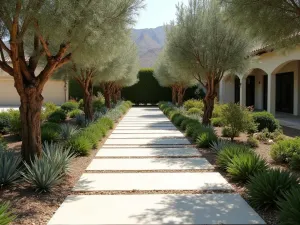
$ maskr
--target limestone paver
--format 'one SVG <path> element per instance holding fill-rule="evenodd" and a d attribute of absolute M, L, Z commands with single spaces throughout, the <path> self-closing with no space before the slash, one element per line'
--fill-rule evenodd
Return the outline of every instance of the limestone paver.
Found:
<path fill-rule="evenodd" d="M 80 179 L 77 183 L 73 190 L 76 191 L 106 191 L 110 190 L 117 191 L 146 190 L 211 190 L 209 191 L 216 190 L 232 190 L 231 186 L 219 173 L 211 172 L 205 173 L 134 173 L 98 173 L 83 174 Z"/>
<path fill-rule="evenodd" d="M 197 149 L 193 148 L 101 148 L 98 152 L 96 156 L 99 157 L 153 157 L 160 156 L 167 157 L 173 156 L 171 157 L 180 156 L 201 156 L 201 155 Z"/>
<path fill-rule="evenodd" d="M 70 196 L 64 202 L 51 220 L 47 225 L 88 225 L 111 224 L 241 224 L 265 224 L 256 212 L 245 202 L 239 194 L 205 194 L 171 195 L 165 194 L 163 195 L 104 195 Z"/>
<path fill-rule="evenodd" d="M 138 139 L 133 138 L 129 139 L 110 139 L 110 138 L 106 140 L 105 145 L 115 145 L 113 146 L 122 145 L 190 145 L 191 143 L 185 138 L 156 138 Z"/>
<path fill-rule="evenodd" d="M 163 127 L 161 128 L 168 127 L 172 127 L 177 128 L 171 123 L 158 123 L 154 122 L 156 123 L 148 123 L 150 124 L 143 123 L 139 123 L 121 124 L 118 125 L 119 129 L 121 127 L 140 127 L 149 128 L 153 128 L 157 127 L 158 128 Z"/>
<path fill-rule="evenodd" d="M 86 171 L 98 171 L 96 170 L 105 171 L 105 170 L 112 171 L 130 171 L 137 170 L 135 171 L 142 170 L 187 170 L 189 169 L 200 170 L 215 169 L 206 159 L 202 158 L 147 158 L 145 159 L 94 159 L 88 167 Z"/>
<path fill-rule="evenodd" d="M 140 125 L 142 126 L 121 126 L 123 127 L 117 126 L 115 130 L 137 130 L 135 131 L 142 130 L 162 130 L 160 131 L 167 130 L 173 130 L 178 131 L 178 129 L 174 126 L 166 126 L 162 127 L 156 126 L 144 126 Z"/>
<path fill-rule="evenodd" d="M 154 134 L 156 133 L 144 134 L 138 133 L 136 134 L 113 134 L 108 138 L 113 139 L 124 139 L 124 138 L 128 139 L 137 138 L 135 139 L 146 138 L 185 138 L 185 136 L 181 133 L 171 134 L 173 133 L 166 133 Z"/>
<path fill-rule="evenodd" d="M 116 129 L 111 133 L 114 134 L 173 134 L 177 135 L 178 134 L 183 134 L 180 131 L 176 130 L 168 130 L 152 129 L 140 129 L 136 130 L 124 129 Z"/>

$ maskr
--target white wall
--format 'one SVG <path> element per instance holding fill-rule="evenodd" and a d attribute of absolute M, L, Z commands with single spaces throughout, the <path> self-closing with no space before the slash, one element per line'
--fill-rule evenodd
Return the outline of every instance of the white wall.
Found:
<path fill-rule="evenodd" d="M 230 75 L 228 75 L 223 78 L 220 85 L 219 96 L 220 103 L 234 103 L 235 99 L 235 86 L 234 77 Z"/>

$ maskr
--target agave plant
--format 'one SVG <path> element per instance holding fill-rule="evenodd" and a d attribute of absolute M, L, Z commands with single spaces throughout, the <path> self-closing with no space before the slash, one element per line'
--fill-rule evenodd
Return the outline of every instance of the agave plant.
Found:
<path fill-rule="evenodd" d="M 15 217 L 16 218 L 9 210 L 9 203 L 0 203 L 0 225 L 7 225 L 14 221 Z"/>
<path fill-rule="evenodd" d="M 80 130 L 76 127 L 72 125 L 68 124 L 62 124 L 60 127 L 60 133 L 59 133 L 61 141 L 62 140 L 67 140 L 78 133 L 79 131 Z"/>
<path fill-rule="evenodd" d="M 43 157 L 45 157 L 49 158 L 49 160 L 55 161 L 63 166 L 62 173 L 65 174 L 69 173 L 70 169 L 70 164 L 72 160 L 76 157 L 76 153 L 75 155 L 71 150 L 71 146 L 67 148 L 62 145 L 58 143 L 47 143 L 47 142 L 43 144 Z"/>
<path fill-rule="evenodd" d="M 21 161 L 21 157 L 10 151 L 4 150 L 0 150 L 0 186 L 4 186 L 12 184 L 16 182 L 20 177 L 20 175 L 21 177 L 19 168 Z"/>
<path fill-rule="evenodd" d="M 25 167 L 26 167 L 26 171 L 22 172 L 24 179 L 33 186 L 35 187 L 36 191 L 41 193 L 44 192 L 49 192 L 56 185 L 60 182 L 65 174 L 65 170 L 67 169 L 66 164 L 67 159 L 58 159 L 63 155 L 63 151 L 61 152 L 53 150 L 55 148 L 48 147 L 50 148 L 45 149 L 43 153 L 43 157 L 39 158 L 36 155 L 31 163 L 31 164 L 24 163 Z M 56 144 L 52 144 L 52 146 L 54 145 Z"/>
<path fill-rule="evenodd" d="M 227 140 L 222 139 L 218 139 L 218 140 L 211 143 L 210 148 L 213 152 L 217 153 L 227 146 L 232 145 L 233 145 L 232 142 L 231 142 Z"/>

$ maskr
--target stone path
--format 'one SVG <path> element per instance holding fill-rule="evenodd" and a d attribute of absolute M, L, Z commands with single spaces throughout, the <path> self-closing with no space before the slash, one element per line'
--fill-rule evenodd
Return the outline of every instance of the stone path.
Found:
<path fill-rule="evenodd" d="M 245 201 L 240 195 L 234 193 L 232 186 L 218 173 L 214 172 L 214 168 L 184 136 L 168 119 L 158 108 L 132 108 L 122 120 L 88 167 L 73 189 L 73 195 L 68 196 L 48 224 L 53 225 L 139 224 L 266 224 L 259 216 Z"/>

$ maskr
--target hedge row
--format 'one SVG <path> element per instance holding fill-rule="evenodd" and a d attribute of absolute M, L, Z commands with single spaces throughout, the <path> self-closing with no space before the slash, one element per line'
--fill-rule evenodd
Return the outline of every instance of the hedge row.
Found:
<path fill-rule="evenodd" d="M 108 116 L 104 116 L 95 121 L 85 128 L 81 129 L 79 133 L 75 135 L 67 142 L 67 146 L 72 148 L 71 149 L 77 154 L 83 156 L 88 155 L 91 149 L 96 148 L 97 148 L 98 142 L 103 139 L 102 138 L 106 136 L 108 131 L 113 128 L 114 124 L 114 123 L 113 119 L 109 118 Z M 112 110 L 120 112 L 118 114 L 119 118 L 128 111 L 131 106 L 131 103 L 127 101 L 128 102 L 123 102 L 117 106 Z"/>

